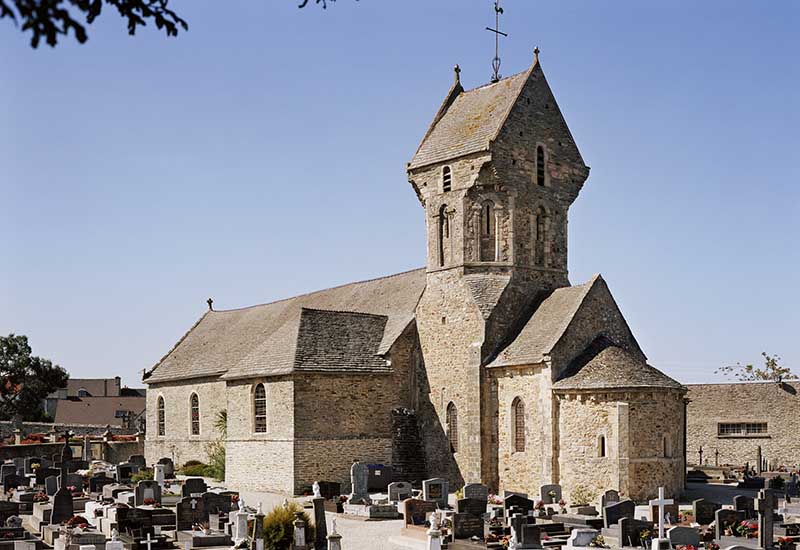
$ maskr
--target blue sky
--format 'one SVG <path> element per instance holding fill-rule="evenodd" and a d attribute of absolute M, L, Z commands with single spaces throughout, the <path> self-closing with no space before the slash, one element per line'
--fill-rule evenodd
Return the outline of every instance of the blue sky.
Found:
<path fill-rule="evenodd" d="M 0 230 L 3 237 L 3 266 L 0 270 L 0 333 L 27 333 L 36 353 L 55 360 L 77 377 L 121 375 L 127 384 L 138 384 L 140 370 L 152 366 L 205 310 L 208 296 L 223 310 L 422 266 L 425 252 L 423 215 L 403 171 L 452 80 L 452 66 L 459 62 L 467 88 L 488 81 L 494 41 L 484 27 L 493 23 L 491 0 L 340 0 L 324 11 L 312 5 L 299 11 L 294 0 L 233 1 L 183 0 L 173 5 L 189 21 L 190 31 L 170 40 L 150 27 L 129 38 L 123 21 L 109 10 L 90 30 L 90 42 L 33 49 L 8 20 L 0 21 Z M 570 278 L 576 284 L 602 272 L 652 364 L 685 383 L 720 380 L 713 369 L 736 361 L 757 362 L 761 351 L 776 353 L 799 371 L 800 169 L 799 2 L 725 0 L 653 2 L 506 0 L 503 26 L 511 35 L 501 44 L 504 75 L 526 69 L 538 44 L 543 67 L 592 175 L 570 213 Z"/>

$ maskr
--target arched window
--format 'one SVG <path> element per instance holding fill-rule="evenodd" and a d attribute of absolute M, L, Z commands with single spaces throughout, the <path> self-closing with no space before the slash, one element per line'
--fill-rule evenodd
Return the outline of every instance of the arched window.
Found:
<path fill-rule="evenodd" d="M 668 435 L 664 435 L 663 438 L 663 457 L 666 458 L 671 458 L 671 447 L 669 437 Z"/>
<path fill-rule="evenodd" d="M 494 208 L 492 202 L 487 202 L 482 209 L 481 231 L 483 235 L 488 236 L 494 235 L 495 229 L 495 221 Z"/>
<path fill-rule="evenodd" d="M 524 452 L 526 444 L 525 423 L 525 407 L 522 399 L 518 397 L 514 399 L 512 406 L 512 418 L 513 440 L 513 448 L 514 452 Z"/>
<path fill-rule="evenodd" d="M 548 218 L 546 210 L 541 206 L 536 210 L 535 221 L 535 232 L 534 255 L 535 265 L 540 266 L 546 266 L 546 246 L 547 240 Z"/>
<path fill-rule="evenodd" d="M 267 429 L 267 406 L 266 393 L 264 384 L 258 383 L 254 390 L 254 428 L 256 433 L 266 433 Z"/>
<path fill-rule="evenodd" d="M 545 186 L 546 168 L 546 161 L 544 147 L 539 145 L 536 150 L 536 181 L 537 185 L 541 186 Z"/>
<path fill-rule="evenodd" d="M 190 397 L 190 425 L 191 435 L 200 435 L 200 416 L 199 399 L 196 393 L 192 393 Z"/>
<path fill-rule="evenodd" d="M 443 192 L 447 192 L 451 190 L 452 180 L 452 175 L 450 166 L 444 166 L 442 172 L 442 188 Z"/>
<path fill-rule="evenodd" d="M 598 438 L 598 457 L 606 457 L 607 453 L 606 446 L 606 440 L 604 435 L 600 435 Z"/>
<path fill-rule="evenodd" d="M 497 261 L 497 244 L 496 240 L 497 227 L 495 206 L 491 201 L 487 201 L 481 206 L 480 219 L 480 261 Z"/>
<path fill-rule="evenodd" d="M 90 397 L 91 395 L 89 391 L 84 388 L 80 388 L 77 393 L 78 397 Z"/>
<path fill-rule="evenodd" d="M 165 409 L 164 398 L 159 395 L 157 403 L 157 432 L 159 436 L 165 436 Z"/>
<path fill-rule="evenodd" d="M 454 403 L 450 402 L 447 407 L 446 414 L 447 434 L 452 454 L 458 452 L 458 428 L 457 409 Z"/>
<path fill-rule="evenodd" d="M 446 255 L 448 247 L 448 240 L 450 236 L 450 224 L 447 212 L 447 205 L 442 205 L 439 211 L 438 220 L 438 241 L 439 265 L 443 267 L 446 262 Z"/>

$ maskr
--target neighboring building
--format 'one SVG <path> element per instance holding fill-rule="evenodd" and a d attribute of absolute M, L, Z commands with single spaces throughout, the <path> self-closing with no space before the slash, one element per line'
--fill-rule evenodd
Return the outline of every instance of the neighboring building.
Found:
<path fill-rule="evenodd" d="M 699 450 L 702 445 L 704 464 L 743 466 L 748 463 L 755 470 L 758 458 L 758 447 L 762 449 L 762 457 L 772 465 L 794 467 L 800 466 L 800 381 L 786 382 L 753 382 L 688 385 L 687 460 L 690 464 L 698 464 L 700 459 Z"/>
<path fill-rule="evenodd" d="M 640 500 L 656 494 L 658 485 L 674 496 L 684 486 L 684 387 L 649 365 L 602 277 L 571 287 L 567 274 L 567 214 L 589 173 L 542 72 L 538 56 L 527 71 L 466 92 L 458 74 L 406 171 L 422 206 L 427 227 L 427 268 L 238 310 L 208 311 L 145 377 L 148 390 L 147 460 L 173 455 L 178 462 L 205 458 L 206 443 L 220 437 L 213 425 L 217 412 L 227 408 L 227 484 L 241 489 L 295 492 L 319 479 L 348 483 L 351 461 L 406 464 L 415 453 L 407 433 L 392 429 L 397 406 L 415 411 L 419 449 L 429 476 L 447 477 L 454 487 L 479 480 L 495 488 L 538 493 L 540 483 L 558 482 L 564 486 L 566 499 L 579 484 L 596 491 L 614 488 Z"/>
<path fill-rule="evenodd" d="M 144 430 L 145 422 L 146 390 L 122 387 L 120 377 L 105 379 L 69 379 L 67 386 L 52 393 L 45 399 L 44 410 L 57 424 L 76 425 L 105 425 Z"/>

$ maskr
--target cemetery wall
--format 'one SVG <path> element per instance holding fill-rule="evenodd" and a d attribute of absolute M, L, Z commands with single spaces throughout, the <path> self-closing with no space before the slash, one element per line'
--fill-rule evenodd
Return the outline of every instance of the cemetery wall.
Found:
<path fill-rule="evenodd" d="M 60 455 L 64 445 L 63 441 L 55 443 L 47 443 L 16 445 L 0 445 L 0 462 L 16 458 L 38 456 L 49 458 L 55 455 Z M 129 456 L 135 454 L 144 454 L 144 441 L 106 442 L 92 440 L 92 446 L 95 450 L 98 445 L 102 446 L 100 458 L 107 461 L 115 463 L 127 461 Z M 71 444 L 74 458 L 80 458 L 82 444 L 77 443 Z"/>
<path fill-rule="evenodd" d="M 624 411 L 620 415 L 620 404 L 614 399 L 582 399 L 571 395 L 558 400 L 558 464 L 559 472 L 558 481 L 562 486 L 565 500 L 574 504 L 583 504 L 575 502 L 570 495 L 580 486 L 598 495 L 608 489 L 628 490 L 624 484 L 625 480 L 620 478 L 620 461 L 625 453 L 624 442 L 620 445 L 620 437 L 626 430 L 620 428 L 620 421 L 625 420 Z M 605 436 L 606 456 L 600 456 L 600 436 Z"/>
<path fill-rule="evenodd" d="M 106 431 L 108 427 L 106 424 L 61 424 L 37 422 L 22 422 L 20 427 L 23 436 L 36 433 L 43 434 L 50 434 L 55 429 L 60 437 L 67 429 L 76 437 L 87 435 L 102 436 Z M 6 439 L 13 437 L 15 426 L 13 422 L 9 421 L 0 421 L 0 438 Z M 116 435 L 133 435 L 138 431 L 134 428 L 126 428 L 114 426 L 111 431 Z"/>
<path fill-rule="evenodd" d="M 173 459 L 177 468 L 188 460 L 208 461 L 206 449 L 208 443 L 218 438 L 219 434 L 214 426 L 217 412 L 226 408 L 225 393 L 225 383 L 215 378 L 203 378 L 189 381 L 166 382 L 150 385 L 147 394 L 147 419 L 145 455 L 148 464 L 156 462 L 159 458 L 168 457 Z M 200 409 L 200 435 L 190 435 L 190 395 L 197 392 Z M 165 436 L 159 436 L 157 426 L 157 401 L 160 396 L 164 398 L 165 420 Z"/>
<path fill-rule="evenodd" d="M 392 452 L 392 437 L 370 437 L 348 438 L 341 437 L 324 439 L 296 439 L 294 446 L 294 477 L 293 494 L 302 494 L 303 490 L 309 490 L 315 480 L 332 481 L 341 483 L 342 491 L 348 493 L 351 489 L 350 471 L 353 461 L 357 460 L 373 464 L 391 464 Z"/>
<path fill-rule="evenodd" d="M 549 370 L 543 365 L 517 368 L 492 369 L 491 375 L 495 381 L 498 407 L 498 414 L 496 418 L 498 437 L 497 443 L 499 490 L 519 491 L 537 495 L 540 485 L 550 482 L 553 443 L 550 423 L 551 407 Z M 521 398 L 524 405 L 524 415 L 525 439 L 524 450 L 515 450 L 515 416 L 513 406 L 516 398 Z"/>
<path fill-rule="evenodd" d="M 715 461 L 715 452 L 719 451 L 719 464 L 742 466 L 748 463 L 754 467 L 757 460 L 757 447 L 762 446 L 762 456 L 774 465 L 800 465 L 800 382 L 784 382 L 781 386 L 774 382 L 736 383 L 687 385 L 689 402 L 687 410 L 687 458 L 690 464 L 698 463 L 698 448 L 703 447 L 705 463 L 713 465 Z M 719 435 L 719 423 L 767 423 L 767 434 Z"/>
<path fill-rule="evenodd" d="M 104 450 L 105 456 L 104 460 L 115 464 L 123 462 L 127 462 L 130 456 L 144 454 L 145 445 L 144 441 L 118 441 L 104 443 Z M 154 464 L 155 460 L 151 462 L 147 462 L 148 465 Z"/>
<path fill-rule="evenodd" d="M 295 431 L 294 382 L 289 375 L 264 378 L 230 381 L 227 387 L 228 419 L 228 438 L 226 442 L 226 484 L 234 489 L 253 491 L 273 491 L 289 494 L 294 493 L 294 443 Z M 265 433 L 256 433 L 253 412 L 253 393 L 258 383 L 264 383 L 267 400 L 267 426 Z"/>
<path fill-rule="evenodd" d="M 465 479 L 475 481 L 483 479 L 481 468 L 481 445 L 480 344 L 483 340 L 484 320 L 462 278 L 461 268 L 429 273 L 427 285 L 417 309 L 417 322 L 425 368 L 418 371 L 419 402 L 418 419 L 424 443 L 429 476 L 447 478 L 453 488 L 463 485 Z M 447 407 L 452 402 L 457 412 L 457 452 L 452 454 L 446 431 Z"/>

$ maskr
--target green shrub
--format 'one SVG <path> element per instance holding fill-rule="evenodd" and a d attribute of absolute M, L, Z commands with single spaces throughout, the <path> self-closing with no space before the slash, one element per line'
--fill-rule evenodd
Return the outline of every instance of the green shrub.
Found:
<path fill-rule="evenodd" d="M 208 444 L 207 449 L 209 463 L 206 469 L 206 476 L 211 477 L 217 480 L 225 480 L 225 446 L 221 439 Z"/>
<path fill-rule="evenodd" d="M 185 464 L 180 473 L 186 476 L 198 476 L 202 477 L 206 476 L 208 466 L 202 463 L 198 463 L 187 466 Z"/>
<path fill-rule="evenodd" d="M 278 506 L 274 508 L 268 513 L 264 519 L 264 546 L 265 550 L 290 550 L 293 543 L 295 512 L 303 510 L 295 503 L 290 503 L 286 506 Z M 301 517 L 305 521 L 307 526 L 306 533 L 306 541 L 312 541 L 314 536 L 314 528 L 311 524 L 310 519 L 307 513 L 304 511 Z"/>
<path fill-rule="evenodd" d="M 197 460 L 188 460 L 183 464 L 183 468 L 192 466 L 203 465 L 203 463 Z"/>
<path fill-rule="evenodd" d="M 144 480 L 154 480 L 154 471 L 151 469 L 141 469 L 134 473 L 131 477 L 132 482 L 138 482 Z"/>

